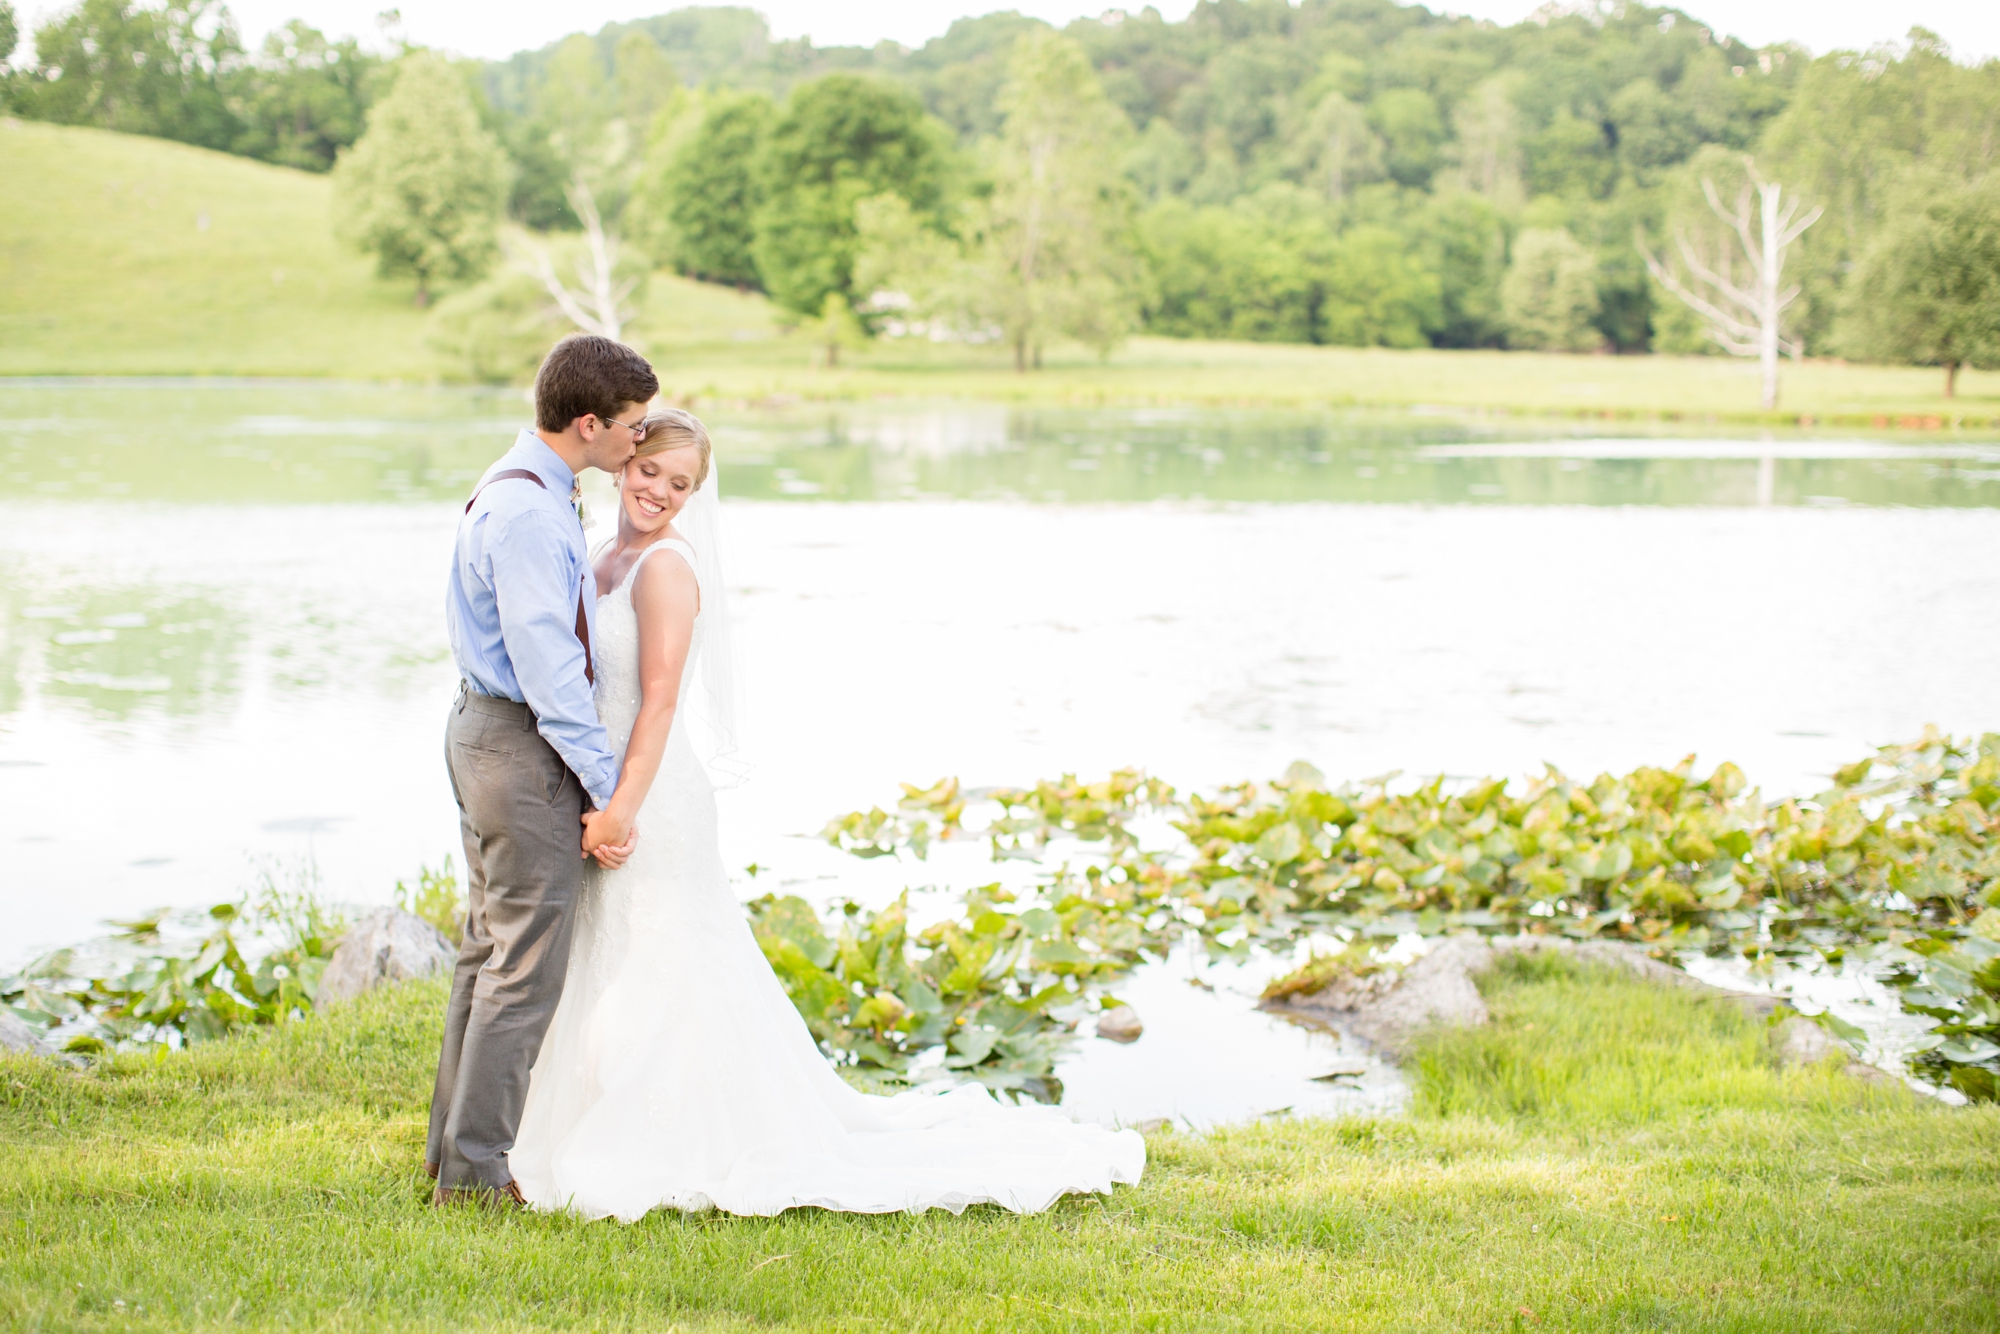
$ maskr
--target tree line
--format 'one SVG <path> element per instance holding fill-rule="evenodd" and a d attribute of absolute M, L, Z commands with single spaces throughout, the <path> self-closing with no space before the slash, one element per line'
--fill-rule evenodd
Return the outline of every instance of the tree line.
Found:
<path fill-rule="evenodd" d="M 500 62 L 454 62 L 408 50 L 392 61 L 294 23 L 248 54 L 213 0 L 151 6 L 84 0 L 37 28 L 34 66 L 6 73 L 8 101 L 24 115 L 152 133 L 317 170 L 347 155 L 369 176 L 362 131 L 421 67 L 430 109 L 385 118 L 451 144 L 405 145 L 410 163 L 465 164 L 455 201 L 405 202 L 454 214 L 431 239 L 373 247 L 426 291 L 489 273 L 501 252 L 491 222 L 509 221 L 515 262 L 487 282 L 481 327 L 527 320 L 556 288 L 633 289 L 654 266 L 759 289 L 838 349 L 881 331 L 1004 341 L 1025 367 L 1051 339 L 1108 345 L 1127 332 L 1361 345 L 1712 351 L 1713 324 L 1675 300 L 1644 259 L 1727 264 L 1727 227 L 1705 203 L 1752 180 L 1777 181 L 1824 214 L 1790 247 L 1785 344 L 1796 350 L 1956 366 L 2000 359 L 2000 257 L 1992 170 L 2000 145 L 2000 63 L 1964 65 L 1921 29 L 1899 48 L 1812 56 L 1795 45 L 1749 48 L 1678 9 L 1598 0 L 1506 28 L 1380 0 L 1202 0 L 1184 22 L 1116 11 L 1057 30 L 1010 12 L 963 20 L 923 47 L 840 48 L 774 40 L 752 10 L 698 7 L 605 28 Z M 384 234 L 380 200 L 347 207 L 350 234 Z M 592 251 L 573 280 L 559 262 L 579 246 Z"/>

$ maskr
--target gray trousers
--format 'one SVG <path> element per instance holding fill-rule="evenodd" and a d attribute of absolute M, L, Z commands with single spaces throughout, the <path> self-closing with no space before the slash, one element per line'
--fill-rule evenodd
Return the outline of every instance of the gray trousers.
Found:
<path fill-rule="evenodd" d="M 447 722 L 446 757 L 461 820 L 467 871 L 468 913 L 454 977 L 430 1118 L 426 1157 L 443 1189 L 501 1189 L 513 1178 L 507 1159 L 519 1126 L 530 1074 L 564 987 L 576 901 L 582 880 L 580 816 L 586 799 L 580 783 L 540 734 L 528 706 L 468 692 L 463 688 Z"/>

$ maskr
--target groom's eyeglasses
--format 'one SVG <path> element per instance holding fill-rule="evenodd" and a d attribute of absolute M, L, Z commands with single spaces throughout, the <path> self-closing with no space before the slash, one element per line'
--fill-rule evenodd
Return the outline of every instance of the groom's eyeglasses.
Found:
<path fill-rule="evenodd" d="M 629 424 L 610 417 L 605 417 L 600 419 L 609 424 L 620 426 L 632 433 L 634 444 L 642 442 L 646 433 L 644 420 L 636 424 Z"/>

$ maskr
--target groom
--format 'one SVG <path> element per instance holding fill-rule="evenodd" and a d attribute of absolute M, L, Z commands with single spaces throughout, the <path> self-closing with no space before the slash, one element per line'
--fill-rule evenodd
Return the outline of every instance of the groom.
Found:
<path fill-rule="evenodd" d="M 508 1164 L 534 1062 L 563 990 L 584 849 L 595 840 L 582 812 L 608 807 L 619 773 L 592 696 L 595 587 L 573 491 L 583 467 L 615 472 L 632 456 L 658 382 L 650 365 L 632 349 L 599 335 L 574 335 L 559 342 L 540 367 L 534 389 L 536 422 L 483 477 L 459 523 L 446 607 L 452 650 L 463 681 L 447 725 L 446 756 L 461 823 L 468 873 L 468 912 L 455 972 L 431 1112 L 425 1168 L 437 1181 L 434 1204 L 463 1199 L 524 1205 Z M 603 851 L 613 865 L 630 852 L 629 842 Z"/>

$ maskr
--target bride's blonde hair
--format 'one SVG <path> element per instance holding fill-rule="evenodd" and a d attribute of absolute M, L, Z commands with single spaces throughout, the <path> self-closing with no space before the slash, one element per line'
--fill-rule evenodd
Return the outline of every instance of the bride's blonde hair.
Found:
<path fill-rule="evenodd" d="M 690 413 L 678 408 L 661 408 L 650 412 L 643 420 L 644 436 L 636 448 L 634 457 L 644 457 L 676 449 L 692 446 L 698 449 L 698 462 L 695 474 L 695 489 L 699 489 L 709 475 L 712 451 L 711 441 L 704 424 Z"/>

